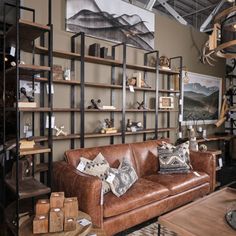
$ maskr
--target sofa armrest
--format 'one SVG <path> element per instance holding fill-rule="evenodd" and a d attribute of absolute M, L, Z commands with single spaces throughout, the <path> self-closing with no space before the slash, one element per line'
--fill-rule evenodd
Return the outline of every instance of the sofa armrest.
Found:
<path fill-rule="evenodd" d="M 101 180 L 97 177 L 92 176 L 81 173 L 76 168 L 69 164 L 64 161 L 61 161 L 53 163 L 53 191 L 64 191 L 66 197 L 77 197 L 79 202 L 79 208 L 83 211 L 91 216 L 93 224 L 98 227 L 102 227 L 103 209 L 101 203 L 101 197 L 102 185 Z"/>
<path fill-rule="evenodd" d="M 211 154 L 212 153 L 207 153 L 195 151 L 190 151 L 190 157 L 193 170 L 198 171 L 204 172 L 208 174 L 210 178 L 210 185 L 211 191 L 214 191 L 215 186 L 216 174 L 216 159 L 215 155 Z"/>

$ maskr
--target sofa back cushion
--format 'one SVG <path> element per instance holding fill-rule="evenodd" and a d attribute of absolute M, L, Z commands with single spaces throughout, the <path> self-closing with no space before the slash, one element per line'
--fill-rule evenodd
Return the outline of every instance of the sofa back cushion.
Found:
<path fill-rule="evenodd" d="M 79 163 L 80 159 L 80 157 L 84 157 L 88 159 L 92 160 L 101 152 L 108 162 L 111 168 L 118 168 L 119 165 L 122 161 L 124 157 L 127 158 L 137 172 L 136 164 L 131 150 L 129 144 L 116 144 L 118 145 L 101 146 L 99 147 L 83 148 L 65 151 L 65 157 L 67 162 L 72 165 L 76 168 Z"/>
<path fill-rule="evenodd" d="M 162 141 L 168 142 L 170 140 L 166 139 L 163 139 L 159 140 L 151 140 L 144 142 L 130 144 L 130 145 L 132 149 L 135 160 L 136 161 L 137 171 L 138 176 L 141 177 L 154 174 L 157 173 L 159 167 L 159 163 L 157 151 L 157 147 L 161 145 Z"/>

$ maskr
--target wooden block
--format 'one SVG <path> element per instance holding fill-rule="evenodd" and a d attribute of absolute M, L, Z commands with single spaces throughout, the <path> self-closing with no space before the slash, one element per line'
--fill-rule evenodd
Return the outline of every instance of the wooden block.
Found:
<path fill-rule="evenodd" d="M 73 197 L 69 198 L 65 198 L 64 205 L 64 212 L 65 218 L 71 217 L 74 218 L 78 217 L 78 202 L 77 197 Z"/>
<path fill-rule="evenodd" d="M 52 208 L 50 209 L 49 226 L 49 232 L 59 232 L 63 231 L 64 218 L 64 214 L 62 209 L 58 208 Z"/>
<path fill-rule="evenodd" d="M 36 215 L 41 215 L 50 213 L 49 212 L 50 206 L 49 199 L 39 199 L 36 204 Z"/>
<path fill-rule="evenodd" d="M 33 234 L 37 234 L 46 233 L 48 232 L 48 214 L 43 214 L 45 215 L 36 215 L 33 221 Z"/>
<path fill-rule="evenodd" d="M 52 192 L 50 198 L 50 208 L 63 208 L 64 204 L 64 192 Z"/>
<path fill-rule="evenodd" d="M 76 229 L 76 218 L 74 218 L 68 217 L 70 218 L 65 218 L 64 225 L 64 231 L 72 231 Z"/>

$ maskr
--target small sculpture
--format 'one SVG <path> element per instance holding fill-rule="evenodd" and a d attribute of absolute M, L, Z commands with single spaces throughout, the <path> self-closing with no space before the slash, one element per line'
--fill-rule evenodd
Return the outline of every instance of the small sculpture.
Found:
<path fill-rule="evenodd" d="M 114 125 L 114 120 L 113 119 L 109 120 L 108 118 L 104 120 L 106 124 L 106 127 L 109 128 L 113 127 Z"/>
<path fill-rule="evenodd" d="M 55 135 L 57 136 L 62 135 L 67 136 L 67 132 L 63 131 L 64 127 L 65 126 L 62 126 L 58 128 L 55 126 L 54 127 L 55 131 L 56 129 L 56 134 Z"/>
<path fill-rule="evenodd" d="M 168 58 L 165 56 L 161 56 L 159 62 L 160 66 L 163 68 L 169 69 L 170 67 L 170 62 L 169 58 Z"/>
<path fill-rule="evenodd" d="M 105 122 L 103 125 L 102 129 L 99 131 L 102 133 L 117 133 L 117 130 L 114 126 L 114 120 L 112 119 L 108 119 L 108 118 L 104 120 Z"/>
<path fill-rule="evenodd" d="M 32 96 L 27 95 L 26 89 L 23 87 L 21 87 L 20 91 L 28 100 L 28 102 L 34 102 L 34 97 Z"/>
<path fill-rule="evenodd" d="M 91 101 L 92 105 L 88 106 L 88 109 L 100 109 L 99 105 L 97 105 L 101 103 L 101 101 L 99 98 L 96 102 L 94 99 L 91 99 Z"/>
<path fill-rule="evenodd" d="M 145 105 L 143 100 L 141 103 L 137 101 L 138 105 L 137 109 L 141 110 L 142 109 L 147 110 L 148 109 Z"/>

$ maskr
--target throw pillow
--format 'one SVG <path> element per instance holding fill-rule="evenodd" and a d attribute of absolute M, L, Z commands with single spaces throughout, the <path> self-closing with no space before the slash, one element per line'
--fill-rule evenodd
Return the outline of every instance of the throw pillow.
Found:
<path fill-rule="evenodd" d="M 109 164 L 101 153 L 99 153 L 94 160 L 90 160 L 86 158 L 82 157 L 80 158 L 80 162 L 78 166 L 77 165 L 77 169 L 83 173 L 90 175 L 99 177 L 102 181 L 102 185 L 103 193 L 104 194 L 110 191 L 110 187 L 108 183 L 106 182 L 107 172 L 110 166 L 109 165 Z"/>
<path fill-rule="evenodd" d="M 177 146 L 174 146 L 168 143 L 163 142 L 161 146 L 159 147 L 158 148 L 158 152 L 160 167 L 159 173 L 166 173 L 170 174 L 173 173 L 185 173 L 189 172 L 191 168 L 190 159 L 189 145 L 189 141 L 186 142 L 181 144 Z"/>
<path fill-rule="evenodd" d="M 108 178 L 106 179 L 110 186 L 113 193 L 114 194 L 118 197 L 119 197 L 125 193 L 136 181 L 138 178 L 138 177 L 135 170 L 132 166 L 128 159 L 124 158 L 118 169 L 112 168 L 109 169 L 108 174 Z"/>

